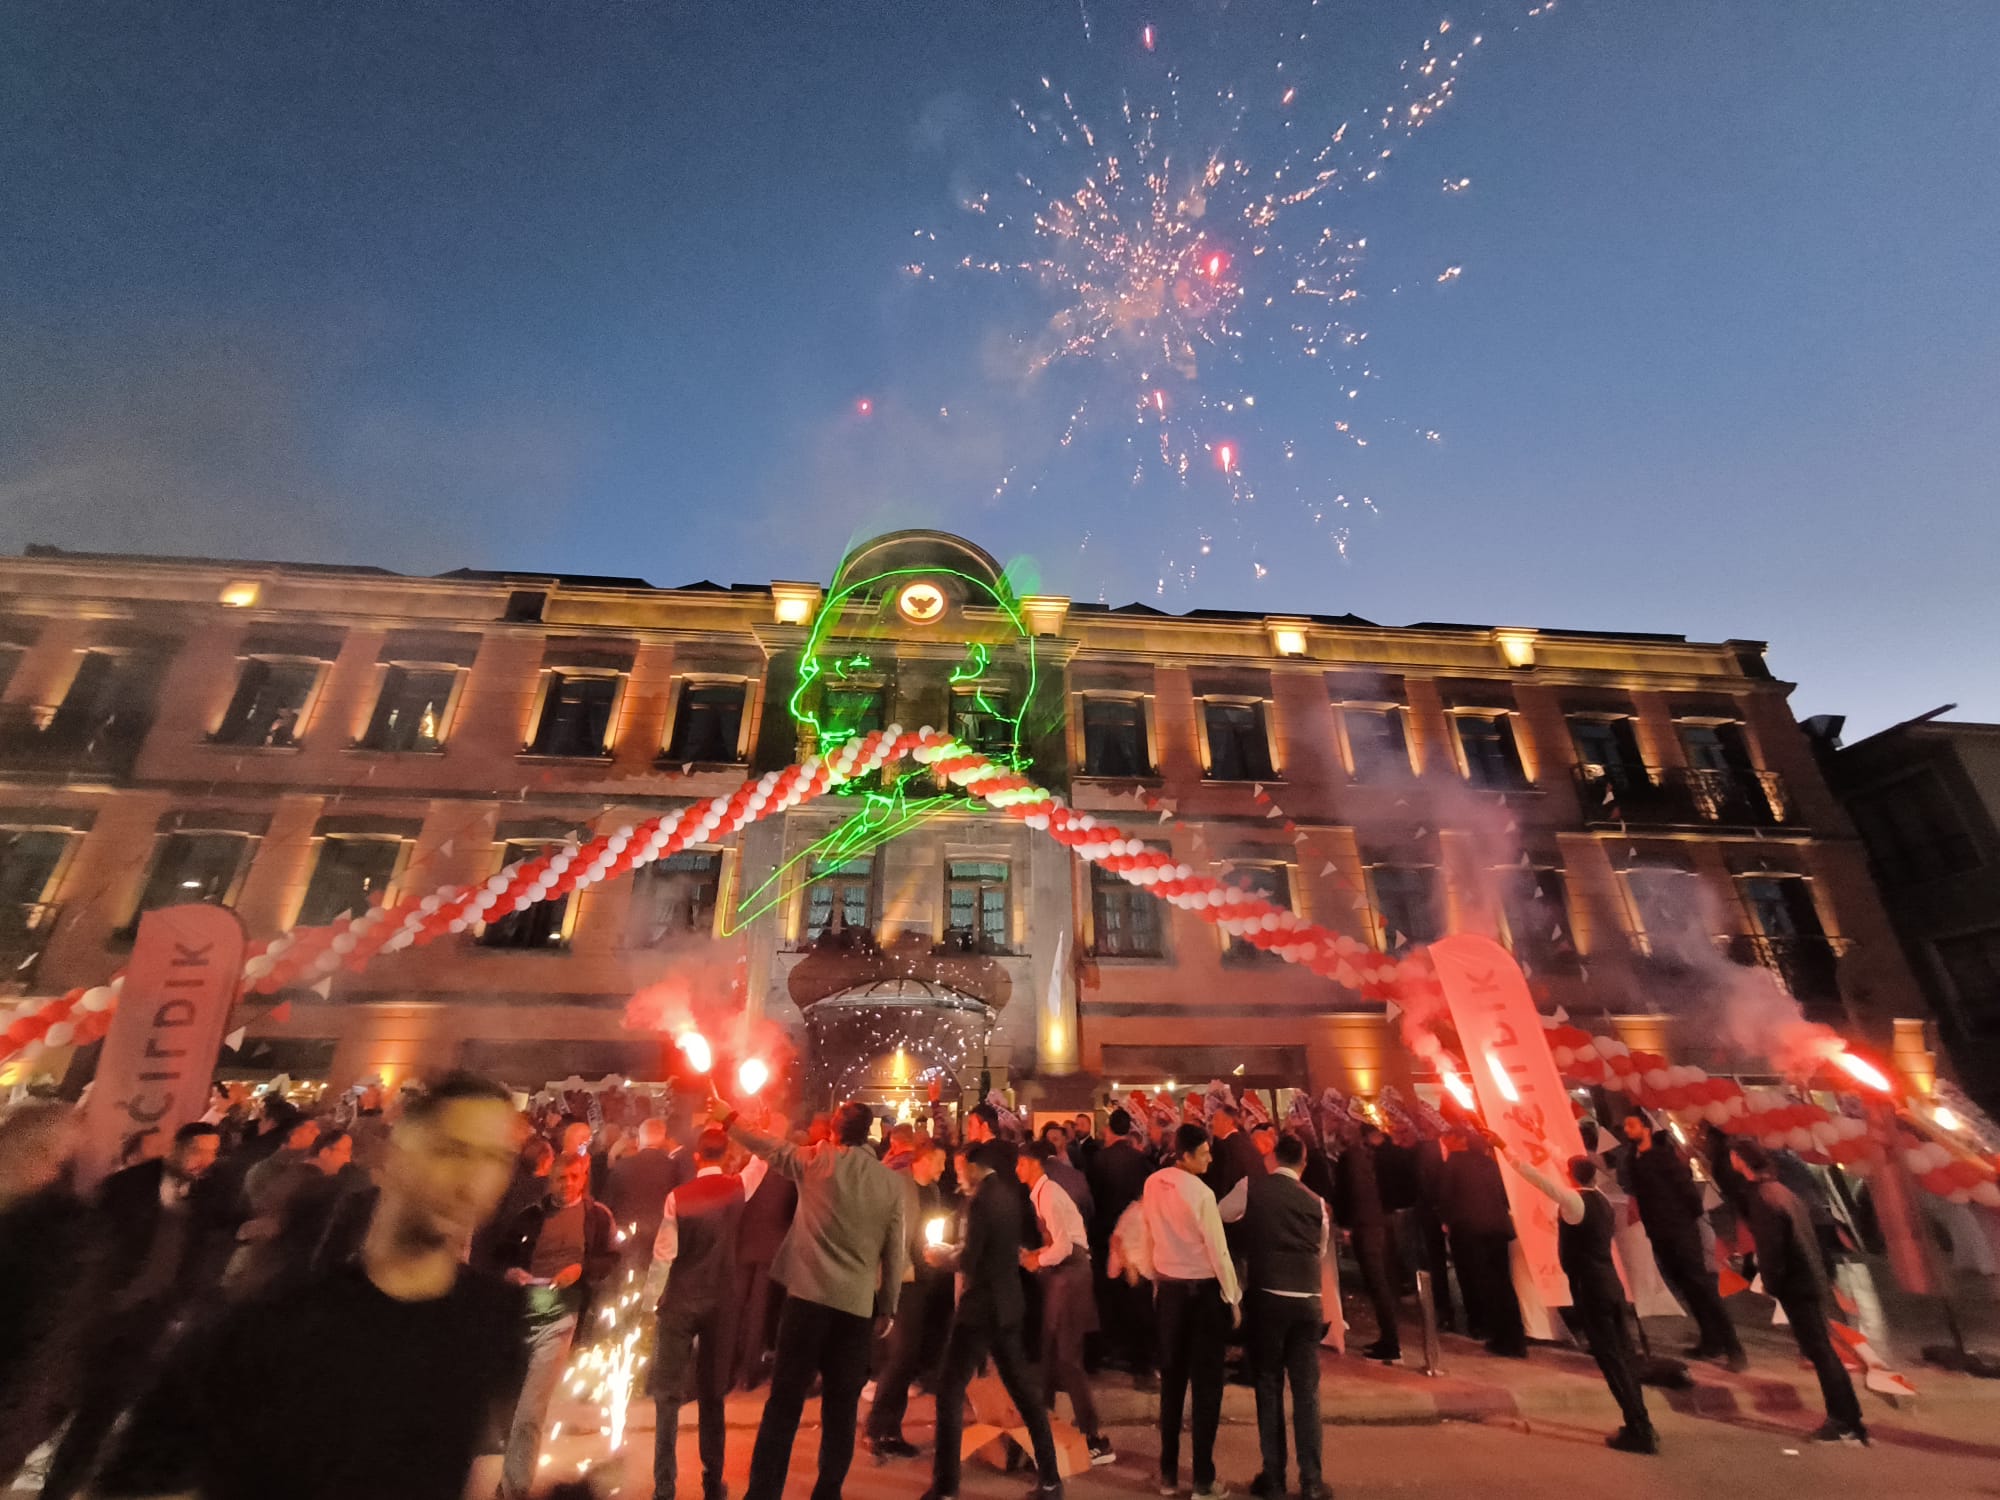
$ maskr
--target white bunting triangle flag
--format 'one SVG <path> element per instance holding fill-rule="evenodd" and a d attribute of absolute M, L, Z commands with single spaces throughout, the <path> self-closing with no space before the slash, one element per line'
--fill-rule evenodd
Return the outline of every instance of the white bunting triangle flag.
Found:
<path fill-rule="evenodd" d="M 225 1046 L 231 1051 L 240 1051 L 246 1035 L 247 1028 L 239 1027 L 224 1038 Z"/>
<path fill-rule="evenodd" d="M 1324 864 L 1320 873 L 1323 876 L 1334 875 L 1336 872 L 1336 865 L 1330 860 Z"/>

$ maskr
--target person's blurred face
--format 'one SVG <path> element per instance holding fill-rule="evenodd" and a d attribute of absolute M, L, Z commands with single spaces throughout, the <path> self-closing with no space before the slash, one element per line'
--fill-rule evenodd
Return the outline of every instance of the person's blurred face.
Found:
<path fill-rule="evenodd" d="M 1644 1121 L 1634 1114 L 1626 1117 L 1623 1123 L 1623 1132 L 1628 1140 L 1643 1147 L 1649 1142 L 1651 1134 Z"/>
<path fill-rule="evenodd" d="M 973 1159 L 969 1153 L 961 1153 L 958 1157 L 958 1178 L 970 1188 L 975 1188 L 991 1175 L 991 1169 Z"/>
<path fill-rule="evenodd" d="M 308 1150 L 317 1139 L 319 1134 L 319 1126 L 313 1121 L 301 1121 L 287 1135 L 285 1145 L 287 1149 L 302 1152 Z"/>
<path fill-rule="evenodd" d="M 1210 1144 L 1206 1141 L 1194 1151 L 1180 1158 L 1182 1165 L 1197 1175 L 1205 1174 L 1209 1170 L 1212 1163 L 1212 1150 Z"/>
<path fill-rule="evenodd" d="M 1253 1142 L 1262 1157 L 1268 1160 L 1274 1157 L 1276 1148 L 1276 1136 L 1274 1131 L 1266 1127 L 1259 1127 L 1252 1135 Z"/>
<path fill-rule="evenodd" d="M 394 1133 L 384 1171 L 385 1204 L 392 1201 L 398 1214 L 397 1235 L 411 1249 L 463 1245 L 492 1214 L 510 1182 L 517 1157 L 514 1111 L 499 1100 L 462 1099 L 446 1104 L 429 1120 L 406 1120 Z"/>
<path fill-rule="evenodd" d="M 667 1133 L 664 1122 L 656 1118 L 650 1118 L 641 1123 L 638 1135 L 639 1144 L 642 1149 L 657 1149 L 663 1147 L 666 1141 Z"/>
<path fill-rule="evenodd" d="M 590 1177 L 590 1163 L 587 1156 L 568 1155 L 560 1159 L 557 1170 L 553 1177 L 554 1195 L 563 1205 L 567 1206 L 581 1200 L 587 1190 Z"/>
<path fill-rule="evenodd" d="M 168 1158 L 169 1164 L 175 1174 L 185 1180 L 192 1181 L 201 1177 L 213 1166 L 219 1154 L 220 1140 L 214 1133 L 195 1136 L 173 1147 Z"/>
<path fill-rule="evenodd" d="M 966 1140 L 971 1143 L 982 1143 L 994 1139 L 994 1131 L 983 1118 L 975 1114 L 967 1118 L 966 1126 Z"/>
<path fill-rule="evenodd" d="M 1041 1180 L 1045 1173 L 1044 1165 L 1037 1159 L 1024 1153 L 1016 1161 L 1016 1176 L 1019 1181 L 1031 1187 Z"/>
<path fill-rule="evenodd" d="M 941 1178 L 947 1157 L 942 1150 L 930 1148 L 920 1150 L 911 1163 L 910 1169 L 913 1180 L 921 1186 L 930 1186 Z"/>
<path fill-rule="evenodd" d="M 586 1122 L 578 1122 L 565 1127 L 559 1146 L 559 1153 L 564 1156 L 588 1152 L 592 1135 L 590 1127 Z"/>
<path fill-rule="evenodd" d="M 1075 1117 L 1070 1134 L 1073 1140 L 1078 1141 L 1088 1140 L 1096 1131 L 1092 1117 L 1086 1114 L 1079 1114 Z"/>

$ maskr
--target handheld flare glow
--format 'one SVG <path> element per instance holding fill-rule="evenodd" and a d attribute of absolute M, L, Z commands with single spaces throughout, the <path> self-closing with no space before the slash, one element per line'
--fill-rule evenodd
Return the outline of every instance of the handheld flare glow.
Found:
<path fill-rule="evenodd" d="M 686 1058 L 690 1066 L 697 1072 L 705 1075 L 711 1070 L 713 1061 L 711 1048 L 706 1038 L 696 1031 L 688 1031 L 676 1038 L 674 1045 Z"/>
<path fill-rule="evenodd" d="M 1466 1081 L 1455 1072 L 1447 1069 L 1441 1071 L 1441 1079 L 1444 1087 L 1454 1100 L 1466 1111 L 1476 1112 L 1476 1101 L 1473 1091 Z"/>
<path fill-rule="evenodd" d="M 1942 1129 L 1949 1131 L 1958 1131 L 1961 1127 L 1961 1122 L 1954 1112 L 1948 1106 L 1938 1105 L 1933 1109 L 1932 1116 L 1933 1122 Z"/>
<path fill-rule="evenodd" d="M 1511 1104 L 1519 1102 L 1519 1093 L 1505 1066 L 1496 1054 L 1488 1052 L 1486 1058 L 1491 1073 L 1504 1099 Z"/>
<path fill-rule="evenodd" d="M 942 1216 L 935 1216 L 926 1221 L 924 1229 L 925 1244 L 929 1247 L 941 1247 L 946 1243 L 945 1236 L 948 1221 Z"/>
<path fill-rule="evenodd" d="M 1865 1059 L 1851 1052 L 1843 1051 L 1834 1055 L 1833 1062 L 1858 1082 L 1871 1089 L 1885 1094 L 1893 1091 L 1893 1086 L 1889 1078 L 1879 1069 Z"/>
<path fill-rule="evenodd" d="M 737 1081 L 740 1089 L 744 1094 L 753 1095 L 759 1092 L 769 1079 L 769 1067 L 760 1059 L 754 1057 L 744 1059 L 738 1066 Z"/>

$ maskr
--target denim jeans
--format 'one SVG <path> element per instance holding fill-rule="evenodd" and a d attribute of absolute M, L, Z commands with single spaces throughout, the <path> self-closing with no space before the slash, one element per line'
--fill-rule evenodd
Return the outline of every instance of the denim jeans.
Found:
<path fill-rule="evenodd" d="M 502 1491 L 505 1500 L 526 1500 L 534 1485 L 548 1410 L 562 1378 L 577 1327 L 575 1315 L 529 1324 L 527 1370 L 510 1429 L 503 1466 Z"/>

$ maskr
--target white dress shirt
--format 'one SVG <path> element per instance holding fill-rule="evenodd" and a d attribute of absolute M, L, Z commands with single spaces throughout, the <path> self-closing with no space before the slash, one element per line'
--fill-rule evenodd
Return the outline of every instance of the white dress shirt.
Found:
<path fill-rule="evenodd" d="M 1079 1248 L 1087 1250 L 1088 1236 L 1080 1212 L 1071 1196 L 1050 1177 L 1044 1174 L 1031 1189 L 1031 1199 L 1047 1243 L 1037 1254 L 1037 1265 L 1044 1268 L 1061 1265 Z"/>
<path fill-rule="evenodd" d="M 1240 1221 L 1247 1210 L 1247 1196 L 1251 1179 L 1246 1176 L 1226 1195 L 1218 1206 L 1219 1216 L 1225 1224 Z M 1322 1198 L 1319 1203 L 1321 1221 L 1319 1255 L 1324 1262 L 1330 1243 L 1330 1217 L 1327 1203 Z M 1266 1288 L 1270 1295 L 1307 1298 L 1320 1294 L 1315 1292 L 1283 1291 Z M 1301 1177 L 1299 1170 L 1281 1165 L 1273 1167 L 1273 1174 L 1285 1174 L 1297 1182 Z"/>
<path fill-rule="evenodd" d="M 1241 1292 L 1227 1246 L 1214 1194 L 1198 1176 L 1177 1166 L 1157 1172 L 1147 1181 L 1141 1200 L 1156 1278 L 1183 1280 L 1216 1279 L 1224 1300 L 1232 1306 L 1241 1302 Z"/>

